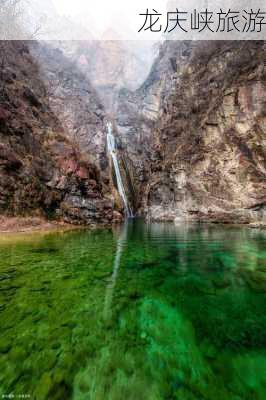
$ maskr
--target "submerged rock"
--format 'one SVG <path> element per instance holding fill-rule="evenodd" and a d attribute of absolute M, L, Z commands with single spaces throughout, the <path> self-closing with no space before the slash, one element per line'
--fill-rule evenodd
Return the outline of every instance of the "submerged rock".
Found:
<path fill-rule="evenodd" d="M 243 271 L 242 273 L 246 281 L 251 288 L 252 289 L 257 292 L 266 292 L 266 271 L 255 270 L 253 271 Z"/>

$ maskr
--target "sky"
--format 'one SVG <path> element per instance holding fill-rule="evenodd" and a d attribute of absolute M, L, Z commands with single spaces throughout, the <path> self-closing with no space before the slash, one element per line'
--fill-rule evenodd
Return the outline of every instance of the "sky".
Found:
<path fill-rule="evenodd" d="M 25 13 L 28 17 L 27 26 L 42 25 L 42 40 L 90 40 L 94 39 L 103 40 L 145 40 L 160 41 L 166 38 L 163 32 L 173 32 L 166 39 L 182 40 L 266 40 L 266 22 L 262 26 L 263 32 L 258 31 L 259 25 L 255 25 L 257 29 L 247 33 L 241 30 L 219 31 L 220 24 L 218 20 L 221 9 L 225 11 L 238 9 L 243 14 L 243 7 L 249 6 L 256 10 L 261 9 L 266 21 L 266 11 L 265 0 L 216 0 L 23 0 L 25 7 Z M 190 21 L 193 13 L 204 14 L 207 5 L 216 21 L 212 21 L 214 30 L 210 30 L 204 21 L 204 15 L 201 15 L 200 24 L 200 29 L 191 28 Z M 160 30 L 149 30 L 151 16 L 153 20 L 158 17 L 156 28 L 160 25 Z M 146 9 L 149 13 L 158 12 L 154 15 L 148 15 L 144 25 Z M 242 14 L 239 19 L 244 27 L 245 21 Z M 176 23 L 177 13 L 182 20 Z M 168 21 L 167 8 L 171 15 Z M 145 29 L 140 29 L 145 25 Z M 181 28 L 185 25 L 185 30 Z"/>
<path fill-rule="evenodd" d="M 172 11 L 172 19 L 169 23 L 173 27 L 175 23 L 175 18 L 174 13 L 177 9 L 187 15 L 186 27 L 189 32 L 181 30 L 179 23 L 174 32 L 178 40 L 187 40 L 195 38 L 195 30 L 189 30 L 191 14 L 195 11 L 203 11 L 207 6 L 209 11 L 213 11 L 214 17 L 218 28 L 218 14 L 222 9 L 225 13 L 229 10 L 243 12 L 244 8 L 248 6 L 256 11 L 260 9 L 262 12 L 266 12 L 265 0 L 223 0 L 49 0 L 53 1 L 58 13 L 62 16 L 69 16 L 90 31 L 95 32 L 98 37 L 107 31 L 114 30 L 128 39 L 158 40 L 162 38 L 162 34 L 168 26 L 166 9 Z M 244 39 L 265 39 L 266 33 L 266 22 L 263 23 L 264 34 L 259 36 L 251 35 L 239 35 L 237 30 L 230 31 L 224 34 L 224 31 L 213 31 L 207 28 L 203 31 L 199 30 L 200 35 L 196 35 L 196 39 L 206 40 L 220 40 L 225 39 L 229 40 Z M 157 34 L 157 32 L 143 31 L 139 34 L 138 31 L 143 24 L 145 17 L 138 14 L 145 13 L 147 9 L 151 12 L 155 9 L 159 14 L 161 13 L 159 24 L 163 27 L 162 31 Z M 184 24 L 180 15 L 181 25 Z M 217 36 L 212 33 L 218 32 Z M 245 22 L 241 16 L 243 24 Z"/>
<path fill-rule="evenodd" d="M 53 0 L 55 6 L 59 15 L 68 15 L 86 20 L 86 19 L 93 20 L 94 27 L 102 33 L 108 29 L 131 29 L 136 31 L 136 23 L 139 16 L 138 14 L 144 12 L 148 6 L 160 8 L 165 4 L 166 0 L 98 0 Z"/>

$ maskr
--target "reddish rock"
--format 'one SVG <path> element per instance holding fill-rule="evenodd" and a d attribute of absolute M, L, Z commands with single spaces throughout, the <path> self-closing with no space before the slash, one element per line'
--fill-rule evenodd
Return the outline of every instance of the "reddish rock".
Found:
<path fill-rule="evenodd" d="M 4 121 L 8 119 L 9 117 L 10 119 L 11 113 L 9 111 L 4 108 L 0 106 L 0 121 Z"/>
<path fill-rule="evenodd" d="M 84 180 L 88 179 L 89 174 L 88 170 L 84 167 L 79 167 L 79 168 L 76 173 L 79 178 L 82 179 L 86 179 Z"/>
<path fill-rule="evenodd" d="M 77 143 L 72 143 L 70 133 L 60 122 L 58 118 L 59 114 L 64 118 L 65 114 L 58 112 L 54 113 L 51 109 L 51 102 L 47 101 L 47 92 L 41 79 L 39 68 L 29 52 L 25 55 L 28 44 L 21 42 L 2 42 L 0 46 L 5 55 L 4 75 L 8 68 L 11 73 L 16 75 L 16 79 L 3 87 L 2 103 L 0 109 L 0 214 L 7 213 L 11 215 L 42 215 L 77 224 L 90 224 L 112 222 L 112 203 L 105 197 L 108 192 L 108 187 L 103 191 L 103 182 L 101 174 L 98 168 L 93 162 L 92 151 L 86 151 L 85 157 Z M 73 74 L 73 67 L 65 72 L 74 78 L 75 89 L 79 87 L 82 95 L 85 100 L 84 84 L 87 89 L 87 84 L 81 74 Z M 98 109 L 98 101 L 94 93 L 89 93 L 86 104 L 90 104 Z M 93 112 L 86 114 L 90 117 L 87 123 L 91 128 L 86 127 L 86 132 L 97 125 L 92 118 Z M 79 124 L 83 125 L 84 108 L 77 117 Z M 57 72 L 62 70 L 62 57 L 59 55 Z M 108 204 L 108 219 L 106 215 L 105 204 Z M 63 104 L 66 109 L 65 99 L 63 95 Z"/>
<path fill-rule="evenodd" d="M 18 169 L 22 166 L 22 162 L 18 159 L 12 151 L 13 150 L 9 149 L 3 145 L 1 143 L 0 145 L 0 166 L 4 166 L 4 167 L 14 171 Z"/>
<path fill-rule="evenodd" d="M 95 180 L 91 179 L 89 179 L 88 183 L 91 188 L 93 189 L 97 187 L 97 182 Z"/>
<path fill-rule="evenodd" d="M 65 171 L 66 174 L 76 173 L 78 168 L 78 162 L 75 160 L 73 159 L 69 159 L 71 160 L 65 160 L 63 161 L 61 166 L 63 171 Z"/>

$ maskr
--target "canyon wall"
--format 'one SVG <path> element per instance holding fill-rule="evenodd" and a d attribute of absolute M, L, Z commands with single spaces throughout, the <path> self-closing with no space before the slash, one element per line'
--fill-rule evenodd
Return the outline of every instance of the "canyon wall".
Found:
<path fill-rule="evenodd" d="M 134 171 L 138 171 L 136 179 L 139 195 L 140 210 L 148 218 L 159 220 L 189 220 L 235 222 L 265 221 L 266 207 L 266 120 L 265 51 L 264 42 L 165 42 L 147 80 L 137 92 L 121 93 L 121 101 L 118 107 L 118 129 L 125 146 L 133 148 L 129 153 Z M 138 143 L 139 154 L 136 153 L 135 143 Z"/>
<path fill-rule="evenodd" d="M 39 215 L 62 220 L 73 223 L 79 223 L 110 222 L 121 218 L 120 214 L 114 212 L 114 204 L 109 187 L 108 177 L 104 180 L 95 159 L 95 153 L 84 152 L 81 145 L 72 140 L 74 117 L 69 125 L 60 119 L 60 99 L 58 109 L 51 102 L 51 95 L 47 86 L 47 81 L 43 82 L 43 72 L 29 50 L 29 43 L 21 42 L 1 42 L 0 111 L 0 213 L 6 215 Z M 88 128 L 94 132 L 98 129 L 103 130 L 103 110 L 99 105 L 97 98 L 90 91 L 88 111 Z M 72 69 L 73 79 L 69 82 L 70 76 L 63 72 L 63 81 L 70 84 L 70 91 L 77 84 L 78 78 Z M 59 90 L 58 97 L 66 95 L 67 85 L 62 88 L 60 84 L 55 87 Z M 74 103 L 80 99 L 73 93 Z M 58 60 L 54 57 L 54 64 Z M 76 104 L 76 110 L 80 105 Z M 75 116 L 77 122 L 79 116 Z"/>
<path fill-rule="evenodd" d="M 99 169 L 103 186 L 107 191 L 111 191 L 115 206 L 119 211 L 124 207 L 117 190 L 115 175 L 107 156 L 106 141 L 106 121 L 114 121 L 116 113 L 116 106 L 120 89 L 137 88 L 147 75 L 151 64 L 151 58 L 154 50 L 152 43 L 136 43 L 105 40 L 107 41 L 73 41 L 33 42 L 30 49 L 32 54 L 39 66 L 44 84 L 48 93 L 49 103 L 52 110 L 58 117 L 65 131 L 73 141 L 82 147 L 83 151 L 88 153 L 92 161 Z M 129 173 L 128 163 L 130 159 L 125 151 L 120 147 L 119 138 L 116 136 L 118 156 L 121 170 L 128 196 L 132 205 L 136 209 L 134 188 L 133 181 Z"/>
<path fill-rule="evenodd" d="M 127 75 L 132 77 L 133 70 L 129 67 L 115 86 L 116 75 L 107 75 L 107 86 L 113 85 L 104 105 L 101 98 L 105 92 L 103 64 L 97 77 L 97 65 L 102 64 L 103 55 L 110 58 L 119 51 L 106 43 L 99 48 L 95 60 L 90 61 L 92 56 L 90 43 L 80 43 L 73 50 L 73 44 L 50 45 L 46 43 L 1 42 L 0 155 L 0 212 L 9 215 L 39 214 L 76 223 L 84 223 L 120 221 L 122 205 L 116 190 L 106 150 L 106 121 L 113 120 L 120 166 L 130 200 L 137 214 L 153 220 L 182 221 L 186 220 L 246 223 L 257 221 L 265 222 L 266 204 L 266 163 L 265 42 L 180 42 L 168 41 L 160 46 L 159 53 L 145 82 L 136 90 L 124 86 Z M 117 73 L 117 69 L 109 67 L 109 72 Z M 95 86 L 91 83 L 90 75 L 94 76 Z"/>
<path fill-rule="evenodd" d="M 77 63 L 61 49 L 55 43 L 47 42 L 33 42 L 30 47 L 31 54 L 38 66 L 43 83 L 45 87 L 50 107 L 60 122 L 66 134 L 73 143 L 82 148 L 82 150 L 90 155 L 90 159 L 99 169 L 102 175 L 108 176 L 106 171 L 108 164 L 106 153 L 106 129 L 105 124 L 106 114 L 105 109 L 87 75 L 79 69 Z"/>

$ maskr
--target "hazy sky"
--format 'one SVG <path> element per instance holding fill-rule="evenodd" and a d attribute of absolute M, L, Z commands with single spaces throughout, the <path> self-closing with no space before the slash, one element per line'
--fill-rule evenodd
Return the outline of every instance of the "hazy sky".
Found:
<path fill-rule="evenodd" d="M 155 7 L 156 6 L 162 8 L 162 6 L 166 0 L 100 0 L 53 0 L 57 10 L 62 15 L 68 15 L 82 17 L 85 19 L 88 18 L 93 21 L 96 28 L 103 32 L 107 29 L 115 28 L 118 22 L 121 26 L 123 21 L 127 28 L 135 29 L 136 23 L 136 19 L 139 18 L 138 13 L 144 12 L 147 6 Z"/>
<path fill-rule="evenodd" d="M 79 40 L 96 39 L 146 40 L 162 40 L 164 29 L 173 28 L 175 35 L 169 39 L 188 40 L 192 39 L 199 40 L 237 40 L 241 39 L 265 40 L 266 32 L 266 25 L 262 26 L 263 30 L 261 34 L 256 30 L 256 34 L 242 34 L 242 30 L 235 30 L 227 32 L 206 29 L 197 31 L 189 28 L 193 12 L 206 10 L 206 4 L 213 13 L 217 23 L 218 14 L 222 9 L 226 11 L 235 7 L 239 3 L 239 11 L 245 7 L 248 0 L 24 0 L 29 9 L 35 2 L 36 17 L 42 14 L 46 17 L 46 27 L 43 23 L 43 30 L 48 33 L 46 39 L 54 38 L 58 40 L 68 39 Z M 252 6 L 254 10 L 263 9 L 265 0 L 252 0 Z M 151 19 L 157 21 L 156 29 L 160 25 L 162 29 L 150 31 L 149 29 Z M 152 13 L 159 13 L 147 17 L 144 30 L 145 14 L 147 9 Z M 170 18 L 166 11 L 167 7 L 171 13 Z M 187 31 L 182 29 L 183 24 L 186 24 Z M 175 19 L 178 12 L 180 21 Z M 182 17 L 181 12 L 187 15 Z M 242 18 L 242 23 L 246 22 Z M 205 22 L 200 20 L 203 25 Z"/>

